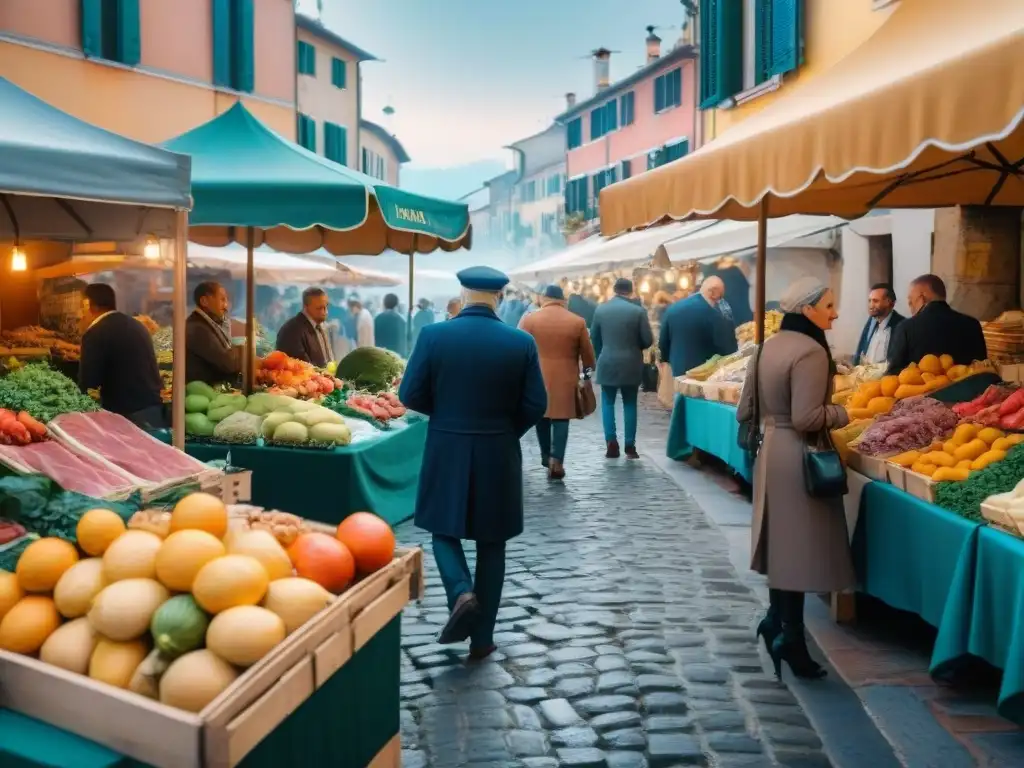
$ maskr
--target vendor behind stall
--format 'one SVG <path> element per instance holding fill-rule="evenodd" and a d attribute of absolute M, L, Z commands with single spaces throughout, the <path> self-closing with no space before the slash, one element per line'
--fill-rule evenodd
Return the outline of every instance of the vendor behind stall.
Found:
<path fill-rule="evenodd" d="M 330 303 L 326 291 L 317 287 L 309 287 L 302 294 L 302 310 L 283 325 L 277 335 L 277 349 L 293 358 L 310 363 L 319 369 L 324 367 L 332 360 L 332 347 L 326 325 Z"/>
<path fill-rule="evenodd" d="M 141 323 L 128 315 L 117 311 L 115 292 L 111 286 L 96 282 L 84 288 L 83 319 L 86 329 L 82 337 L 79 385 L 82 390 L 99 389 L 102 408 L 124 416 L 143 429 L 159 429 L 165 426 L 161 395 L 162 383 L 151 335 Z"/>
<path fill-rule="evenodd" d="M 221 284 L 213 281 L 206 281 L 196 286 L 194 293 L 195 309 L 186 321 L 186 378 L 188 382 L 201 381 L 211 385 L 226 382 L 233 382 L 241 373 L 241 359 L 233 347 L 225 322 L 229 307 L 227 292 Z"/>

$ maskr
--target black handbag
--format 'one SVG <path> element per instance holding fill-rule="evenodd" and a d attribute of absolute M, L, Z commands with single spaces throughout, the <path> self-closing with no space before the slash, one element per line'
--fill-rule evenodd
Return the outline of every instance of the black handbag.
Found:
<path fill-rule="evenodd" d="M 752 464 L 757 455 L 763 442 L 763 436 L 761 432 L 758 383 L 759 360 L 762 348 L 760 345 L 755 353 L 754 364 L 748 383 L 752 390 L 752 400 L 753 404 L 752 417 L 749 421 L 740 422 L 737 437 L 737 442 L 740 448 L 747 453 Z"/>
<path fill-rule="evenodd" d="M 644 392 L 656 392 L 658 387 L 658 369 L 656 365 L 652 363 L 645 363 L 642 372 L 641 390 Z"/>
<path fill-rule="evenodd" d="M 811 498 L 828 499 L 842 497 L 848 493 L 846 469 L 826 429 L 810 437 L 804 449 L 803 470 L 806 492 Z"/>

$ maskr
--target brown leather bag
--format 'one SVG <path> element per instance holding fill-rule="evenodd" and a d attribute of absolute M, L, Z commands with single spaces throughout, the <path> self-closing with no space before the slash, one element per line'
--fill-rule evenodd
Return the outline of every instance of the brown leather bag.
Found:
<path fill-rule="evenodd" d="M 581 420 L 591 415 L 595 412 L 597 407 L 596 398 L 591 380 L 588 378 L 579 380 L 575 393 L 575 405 L 576 419 Z"/>

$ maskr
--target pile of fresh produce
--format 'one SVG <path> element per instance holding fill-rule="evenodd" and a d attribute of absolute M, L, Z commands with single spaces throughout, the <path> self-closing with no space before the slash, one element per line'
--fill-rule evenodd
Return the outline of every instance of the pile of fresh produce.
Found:
<path fill-rule="evenodd" d="M 161 328 L 161 327 L 151 316 L 144 314 L 140 314 L 133 317 L 144 326 L 150 334 L 151 336 L 158 332 Z"/>
<path fill-rule="evenodd" d="M 1015 385 L 992 385 L 972 401 L 955 404 L 954 411 L 962 418 L 984 426 L 997 426 L 1005 430 L 1018 431 L 1024 430 L 1024 390 Z"/>
<path fill-rule="evenodd" d="M 403 417 L 406 413 L 406 409 L 394 393 L 388 392 L 377 395 L 355 392 L 336 391 L 324 399 L 321 404 L 326 407 L 344 416 L 363 420 L 384 427 L 388 426 L 393 420 Z"/>
<path fill-rule="evenodd" d="M 831 437 L 834 445 L 844 463 L 848 462 L 851 449 L 850 444 L 856 441 L 872 423 L 873 419 L 860 419 L 849 422 L 845 427 L 837 429 L 831 431 Z"/>
<path fill-rule="evenodd" d="M 339 362 L 336 369 L 336 375 L 356 389 L 377 393 L 393 389 L 405 370 L 405 363 L 398 355 L 388 350 L 372 347 L 361 347 L 352 351 Z"/>
<path fill-rule="evenodd" d="M 1002 518 L 998 522 L 1024 535 L 1024 480 L 1021 480 L 1011 491 L 994 494 L 985 499 L 983 504 L 996 510 L 1000 513 Z"/>
<path fill-rule="evenodd" d="M 767 339 L 774 335 L 780 330 L 783 317 L 783 313 L 775 310 L 769 310 L 765 312 L 764 325 L 765 333 L 764 338 Z M 736 335 L 737 341 L 740 345 L 753 342 L 755 338 L 755 322 L 752 321 L 742 324 L 736 328 Z"/>
<path fill-rule="evenodd" d="M 286 549 L 270 531 L 232 525 L 226 507 L 218 498 L 200 492 L 181 499 L 170 514 L 166 535 L 127 527 L 119 514 L 102 508 L 84 513 L 76 528 L 77 544 L 51 536 L 33 541 L 19 557 L 14 573 L 0 571 L 0 650 L 38 656 L 41 661 L 190 712 L 200 712 L 248 668 L 262 659 L 289 635 L 329 605 L 357 576 L 384 568 L 394 558 L 395 538 L 387 523 L 368 513 L 357 513 L 340 524 L 334 536 L 318 532 L 301 532 Z"/>
<path fill-rule="evenodd" d="M 716 354 L 700 365 L 685 372 L 685 378 L 698 381 L 706 381 L 718 368 L 722 359 L 723 361 L 723 356 Z"/>
<path fill-rule="evenodd" d="M 53 356 L 69 361 L 76 361 L 80 359 L 81 348 L 78 342 L 59 332 L 37 326 L 27 326 L 0 333 L 0 346 L 14 350 L 33 348 L 41 348 L 48 349 Z"/>
<path fill-rule="evenodd" d="M 1024 440 L 1024 435 L 1006 435 L 998 429 L 987 427 L 982 428 L 970 423 L 963 423 L 957 426 L 951 438 L 943 442 L 936 442 L 924 449 L 908 451 L 888 459 L 892 463 L 928 477 L 936 482 L 961 482 L 967 480 L 970 475 L 1006 458 L 1008 450 Z"/>
<path fill-rule="evenodd" d="M 869 418 L 890 412 L 897 401 L 929 394 L 969 375 L 972 370 L 967 366 L 955 365 L 951 356 L 926 355 L 919 363 L 913 363 L 897 375 L 885 376 L 876 381 L 864 381 L 854 390 L 836 393 L 833 397 L 833 402 L 847 406 L 851 418 Z"/>
<path fill-rule="evenodd" d="M 862 433 L 855 446 L 857 451 L 867 456 L 887 456 L 927 446 L 951 433 L 959 420 L 950 408 L 933 398 L 917 397 L 896 403 L 890 412 L 880 416 Z"/>
<path fill-rule="evenodd" d="M 0 408 L 0 445 L 26 446 L 34 442 L 41 442 L 47 438 L 47 432 L 46 427 L 34 418 L 26 411 L 16 412 Z"/>
<path fill-rule="evenodd" d="M 980 506 L 988 497 L 1013 491 L 1024 476 L 1024 446 L 1017 445 L 1010 448 L 1003 460 L 994 463 L 981 470 L 972 472 L 968 478 L 961 482 L 940 482 L 935 487 L 935 503 L 948 510 L 973 520 L 981 520 Z"/>
<path fill-rule="evenodd" d="M 45 424 L 57 416 L 65 413 L 88 412 L 99 410 L 94 400 L 81 392 L 77 384 L 45 363 L 32 363 L 10 372 L 0 380 L 0 408 L 16 412 L 24 411 L 37 420 Z"/>
<path fill-rule="evenodd" d="M 348 445 L 352 439 L 352 433 L 342 416 L 329 408 L 302 400 L 294 400 L 289 404 L 282 404 L 263 418 L 261 428 L 262 437 L 269 444 L 293 447 L 312 446 L 339 446 Z"/>
<path fill-rule="evenodd" d="M 312 399 L 326 395 L 344 386 L 343 381 L 318 372 L 316 368 L 310 364 L 290 357 L 279 351 L 274 351 L 264 358 L 257 360 L 256 383 L 268 388 L 268 392 L 294 397 Z"/>

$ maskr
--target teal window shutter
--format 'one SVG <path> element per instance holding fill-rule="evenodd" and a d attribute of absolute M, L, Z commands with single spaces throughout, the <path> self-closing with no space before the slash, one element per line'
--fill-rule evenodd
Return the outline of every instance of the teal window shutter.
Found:
<path fill-rule="evenodd" d="M 346 80 L 347 82 L 346 62 L 334 56 L 332 59 L 332 84 L 339 89 L 344 89 L 347 87 Z"/>
<path fill-rule="evenodd" d="M 316 125 L 315 120 L 301 113 L 297 113 L 297 137 L 299 145 L 310 151 L 316 152 Z"/>
<path fill-rule="evenodd" d="M 743 22 L 742 3 L 735 0 L 702 0 L 700 7 L 700 44 L 701 50 L 700 109 L 715 108 L 720 103 L 743 89 Z"/>
<path fill-rule="evenodd" d="M 212 0 L 213 81 L 214 85 L 224 87 L 232 87 L 231 6 L 232 0 Z"/>
<path fill-rule="evenodd" d="M 802 0 L 772 0 L 770 17 L 771 37 L 771 64 L 769 75 L 781 75 L 797 69 L 801 63 L 802 21 Z"/>
<path fill-rule="evenodd" d="M 117 31 L 116 60 L 128 66 L 137 66 L 141 59 L 140 15 L 139 0 L 117 0 Z"/>
<path fill-rule="evenodd" d="M 578 117 L 569 122 L 567 129 L 567 143 L 569 151 L 582 145 L 582 118 Z"/>
<path fill-rule="evenodd" d="M 316 56 L 315 47 L 311 44 L 301 40 L 297 42 L 297 68 L 299 74 L 315 76 L 316 72 Z"/>
<path fill-rule="evenodd" d="M 336 126 L 328 122 L 324 122 L 324 157 L 330 160 L 334 160 L 336 137 L 334 130 Z"/>
<path fill-rule="evenodd" d="M 755 17 L 754 21 L 755 29 L 754 39 L 755 47 L 754 55 L 755 77 L 755 84 L 761 84 L 772 77 L 772 53 L 773 49 L 772 40 L 772 22 L 773 0 L 755 0 Z"/>
<path fill-rule="evenodd" d="M 630 178 L 632 174 L 632 162 L 629 158 L 621 162 L 621 175 L 623 180 Z"/>
<path fill-rule="evenodd" d="M 86 57 L 99 58 L 103 57 L 103 0 L 81 0 L 81 27 L 82 49 Z"/>
<path fill-rule="evenodd" d="M 591 141 L 598 139 L 604 135 L 604 107 L 595 109 L 590 112 L 590 137 Z"/>
<path fill-rule="evenodd" d="M 336 157 L 334 158 L 339 164 L 347 166 L 347 129 L 343 126 L 335 126 L 336 130 Z"/>
<path fill-rule="evenodd" d="M 604 108 L 604 123 L 605 133 L 613 131 L 617 129 L 618 105 L 618 101 L 614 99 L 607 103 Z"/>
<path fill-rule="evenodd" d="M 236 90 L 251 93 L 254 89 L 254 0 L 231 0 L 233 15 L 231 29 L 231 56 L 232 62 L 231 71 L 232 87 Z"/>

